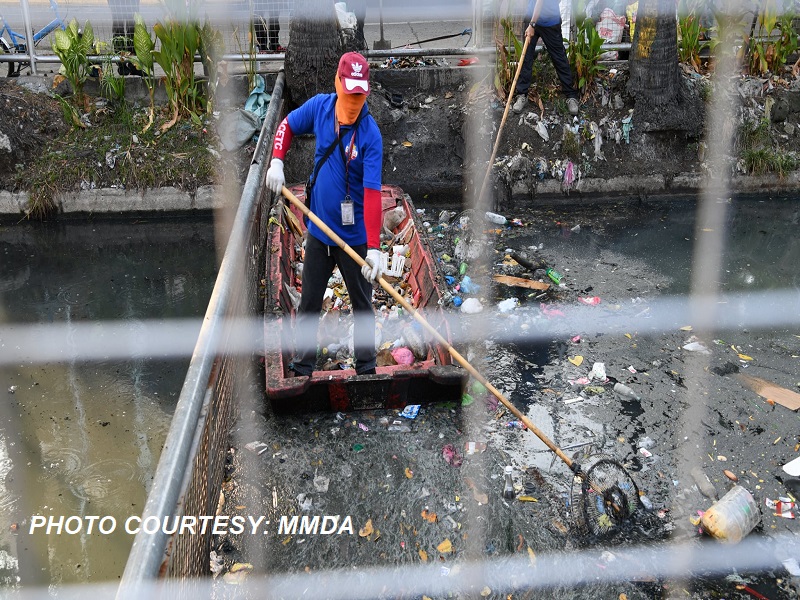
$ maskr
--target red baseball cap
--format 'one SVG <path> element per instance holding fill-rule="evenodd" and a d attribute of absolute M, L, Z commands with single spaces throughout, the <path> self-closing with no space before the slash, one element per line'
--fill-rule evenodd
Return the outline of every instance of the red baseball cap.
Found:
<path fill-rule="evenodd" d="M 344 92 L 348 94 L 363 94 L 367 95 L 370 93 L 369 76 L 369 65 L 365 58 L 360 54 L 356 52 L 348 52 L 342 56 L 339 62 L 337 73 L 341 81 Z"/>

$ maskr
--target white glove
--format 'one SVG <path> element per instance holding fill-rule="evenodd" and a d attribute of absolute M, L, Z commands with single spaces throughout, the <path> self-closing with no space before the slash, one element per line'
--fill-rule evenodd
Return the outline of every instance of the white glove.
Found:
<path fill-rule="evenodd" d="M 275 193 L 280 193 L 285 183 L 285 179 L 283 165 L 283 161 L 278 158 L 272 158 L 269 168 L 266 175 L 266 187 Z"/>
<path fill-rule="evenodd" d="M 374 282 L 378 280 L 382 273 L 380 263 L 381 253 L 379 249 L 373 249 L 368 250 L 365 260 L 367 264 L 363 265 L 361 270 L 362 276 L 370 282 Z"/>

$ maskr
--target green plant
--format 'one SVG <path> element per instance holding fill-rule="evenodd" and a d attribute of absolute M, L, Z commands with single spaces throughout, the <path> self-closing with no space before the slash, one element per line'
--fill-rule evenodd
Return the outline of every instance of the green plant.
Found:
<path fill-rule="evenodd" d="M 586 97 L 590 85 L 594 80 L 606 67 L 600 64 L 600 57 L 603 53 L 602 48 L 603 40 L 597 32 L 593 22 L 587 18 L 577 24 L 576 39 L 569 44 L 568 55 L 571 66 L 578 78 L 578 88 Z"/>
<path fill-rule="evenodd" d="M 776 173 L 782 178 L 790 171 L 798 167 L 797 157 L 792 153 L 784 152 L 774 146 L 770 134 L 770 122 L 766 117 L 755 122 L 748 119 L 740 126 L 737 137 L 737 146 L 746 171 L 750 174 L 760 175 L 771 172 Z"/>
<path fill-rule="evenodd" d="M 200 43 L 199 30 L 192 21 L 169 18 L 162 22 L 157 22 L 153 29 L 160 43 L 160 48 L 152 52 L 154 59 L 164 71 L 164 82 L 169 102 L 173 112 L 171 120 L 162 125 L 161 132 L 165 131 L 171 127 L 183 116 L 187 116 L 197 125 L 201 124 L 199 113 L 205 112 L 205 100 L 201 87 L 194 74 L 194 58 Z"/>
<path fill-rule="evenodd" d="M 117 103 L 123 103 L 125 95 L 125 77 L 116 74 L 113 63 L 110 56 L 106 56 L 103 61 L 100 76 L 100 89 L 102 94 L 111 101 Z"/>
<path fill-rule="evenodd" d="M 768 119 L 763 118 L 755 122 L 750 120 L 746 120 L 740 125 L 737 137 L 737 144 L 739 149 L 744 152 L 760 148 L 769 145 L 771 141 L 769 129 L 770 124 Z"/>
<path fill-rule="evenodd" d="M 681 62 L 691 65 L 696 71 L 700 71 L 700 60 L 699 55 L 701 51 L 707 44 L 700 40 L 707 31 L 701 26 L 699 10 L 704 4 L 703 0 L 680 0 L 678 11 L 679 16 L 678 25 L 679 34 L 678 49 Z"/>
<path fill-rule="evenodd" d="M 257 53 L 256 42 L 256 37 L 253 23 L 251 21 L 247 39 L 248 41 L 247 52 L 243 49 L 239 35 L 239 29 L 235 28 L 233 34 L 234 40 L 238 48 L 240 53 L 244 57 L 243 64 L 248 80 L 248 90 L 252 90 L 255 86 L 255 77 L 257 73 L 257 64 L 256 57 Z"/>
<path fill-rule="evenodd" d="M 76 104 L 81 107 L 84 103 L 83 86 L 90 73 L 91 67 L 87 56 L 93 51 L 94 37 L 92 28 L 88 20 L 85 24 L 82 33 L 79 28 L 77 20 L 73 18 L 64 30 L 56 29 L 54 33 L 54 40 L 53 49 L 63 65 L 66 77 L 71 85 Z"/>
<path fill-rule="evenodd" d="M 69 125 L 81 128 L 86 128 L 86 124 L 80 119 L 80 114 L 74 105 L 58 94 L 53 95 L 59 103 L 64 121 Z"/>
<path fill-rule="evenodd" d="M 580 157 L 581 150 L 580 149 L 580 141 L 579 136 L 565 128 L 563 142 L 562 146 L 564 154 L 573 161 L 577 161 Z"/>
<path fill-rule="evenodd" d="M 212 27 L 210 22 L 207 17 L 204 25 L 199 29 L 200 43 L 200 54 L 205 74 L 208 80 L 208 95 L 207 112 L 212 112 L 213 108 L 213 102 L 218 82 L 218 65 L 224 53 L 225 48 L 222 33 L 218 30 Z"/>
<path fill-rule="evenodd" d="M 750 174 L 759 175 L 763 175 L 767 173 L 777 173 L 780 178 L 783 178 L 788 172 L 797 168 L 798 162 L 795 156 L 783 153 L 770 148 L 759 148 L 746 151 L 742 153 L 742 157 L 746 171 Z"/>
<path fill-rule="evenodd" d="M 153 52 L 155 44 L 141 16 L 137 13 L 135 16 L 134 35 L 134 48 L 135 56 L 130 58 L 137 68 L 143 72 L 143 78 L 148 89 L 150 102 L 148 120 L 142 132 L 143 134 L 151 127 L 154 120 L 154 91 L 156 82 L 153 76 L 154 66 L 154 59 Z"/>
<path fill-rule="evenodd" d="M 495 82 L 495 88 L 500 98 L 506 98 L 514 92 L 509 88 L 513 82 L 514 76 L 522 57 L 523 42 L 519 40 L 514 32 L 514 21 L 510 16 L 500 20 L 503 33 L 502 39 L 496 39 L 497 52 L 496 57 Z"/>
<path fill-rule="evenodd" d="M 791 24 L 795 16 L 790 12 L 785 12 L 779 16 L 779 8 L 776 0 L 765 0 L 759 13 L 757 23 L 759 29 L 746 39 L 747 65 L 749 73 L 755 75 L 761 75 L 768 72 L 777 73 L 787 60 L 798 48 L 798 35 Z M 773 37 L 773 31 L 779 30 L 778 37 Z"/>

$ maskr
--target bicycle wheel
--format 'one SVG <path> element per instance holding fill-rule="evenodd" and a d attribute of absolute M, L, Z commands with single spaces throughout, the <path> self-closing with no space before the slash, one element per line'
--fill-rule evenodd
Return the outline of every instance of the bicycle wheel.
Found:
<path fill-rule="evenodd" d="M 2 46 L 2 52 L 5 54 L 14 54 L 13 50 L 9 43 L 4 38 L 0 37 L 0 46 Z M 11 77 L 14 73 L 14 69 L 15 63 L 11 62 L 7 62 L 3 68 L 7 69 L 6 74 L 7 77 Z"/>

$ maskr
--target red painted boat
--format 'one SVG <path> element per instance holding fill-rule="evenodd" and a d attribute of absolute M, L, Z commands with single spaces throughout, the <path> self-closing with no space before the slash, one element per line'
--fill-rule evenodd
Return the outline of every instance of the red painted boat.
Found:
<path fill-rule="evenodd" d="M 272 208 L 267 243 L 264 322 L 266 395 L 276 413 L 303 411 L 341 411 L 384 408 L 400 409 L 407 405 L 460 399 L 467 376 L 466 371 L 453 364 L 448 350 L 434 340 L 425 340 L 422 353 L 413 364 L 379 364 L 376 375 L 357 375 L 352 367 L 316 371 L 309 377 L 295 376 L 287 369 L 293 353 L 292 326 L 294 311 L 291 298 L 302 283 L 296 276 L 295 265 L 300 261 L 301 236 L 305 229 L 301 212 L 282 197 Z M 394 243 L 408 246 L 403 274 L 396 278 L 397 283 L 406 287 L 406 298 L 449 343 L 450 333 L 440 302 L 445 285 L 425 231 L 409 197 L 398 186 L 384 186 L 382 190 L 383 215 L 393 210 L 395 222 L 401 214 L 402 219 L 391 231 L 400 237 Z M 303 185 L 289 188 L 301 200 L 305 199 Z M 408 314 L 405 319 L 415 320 Z"/>

